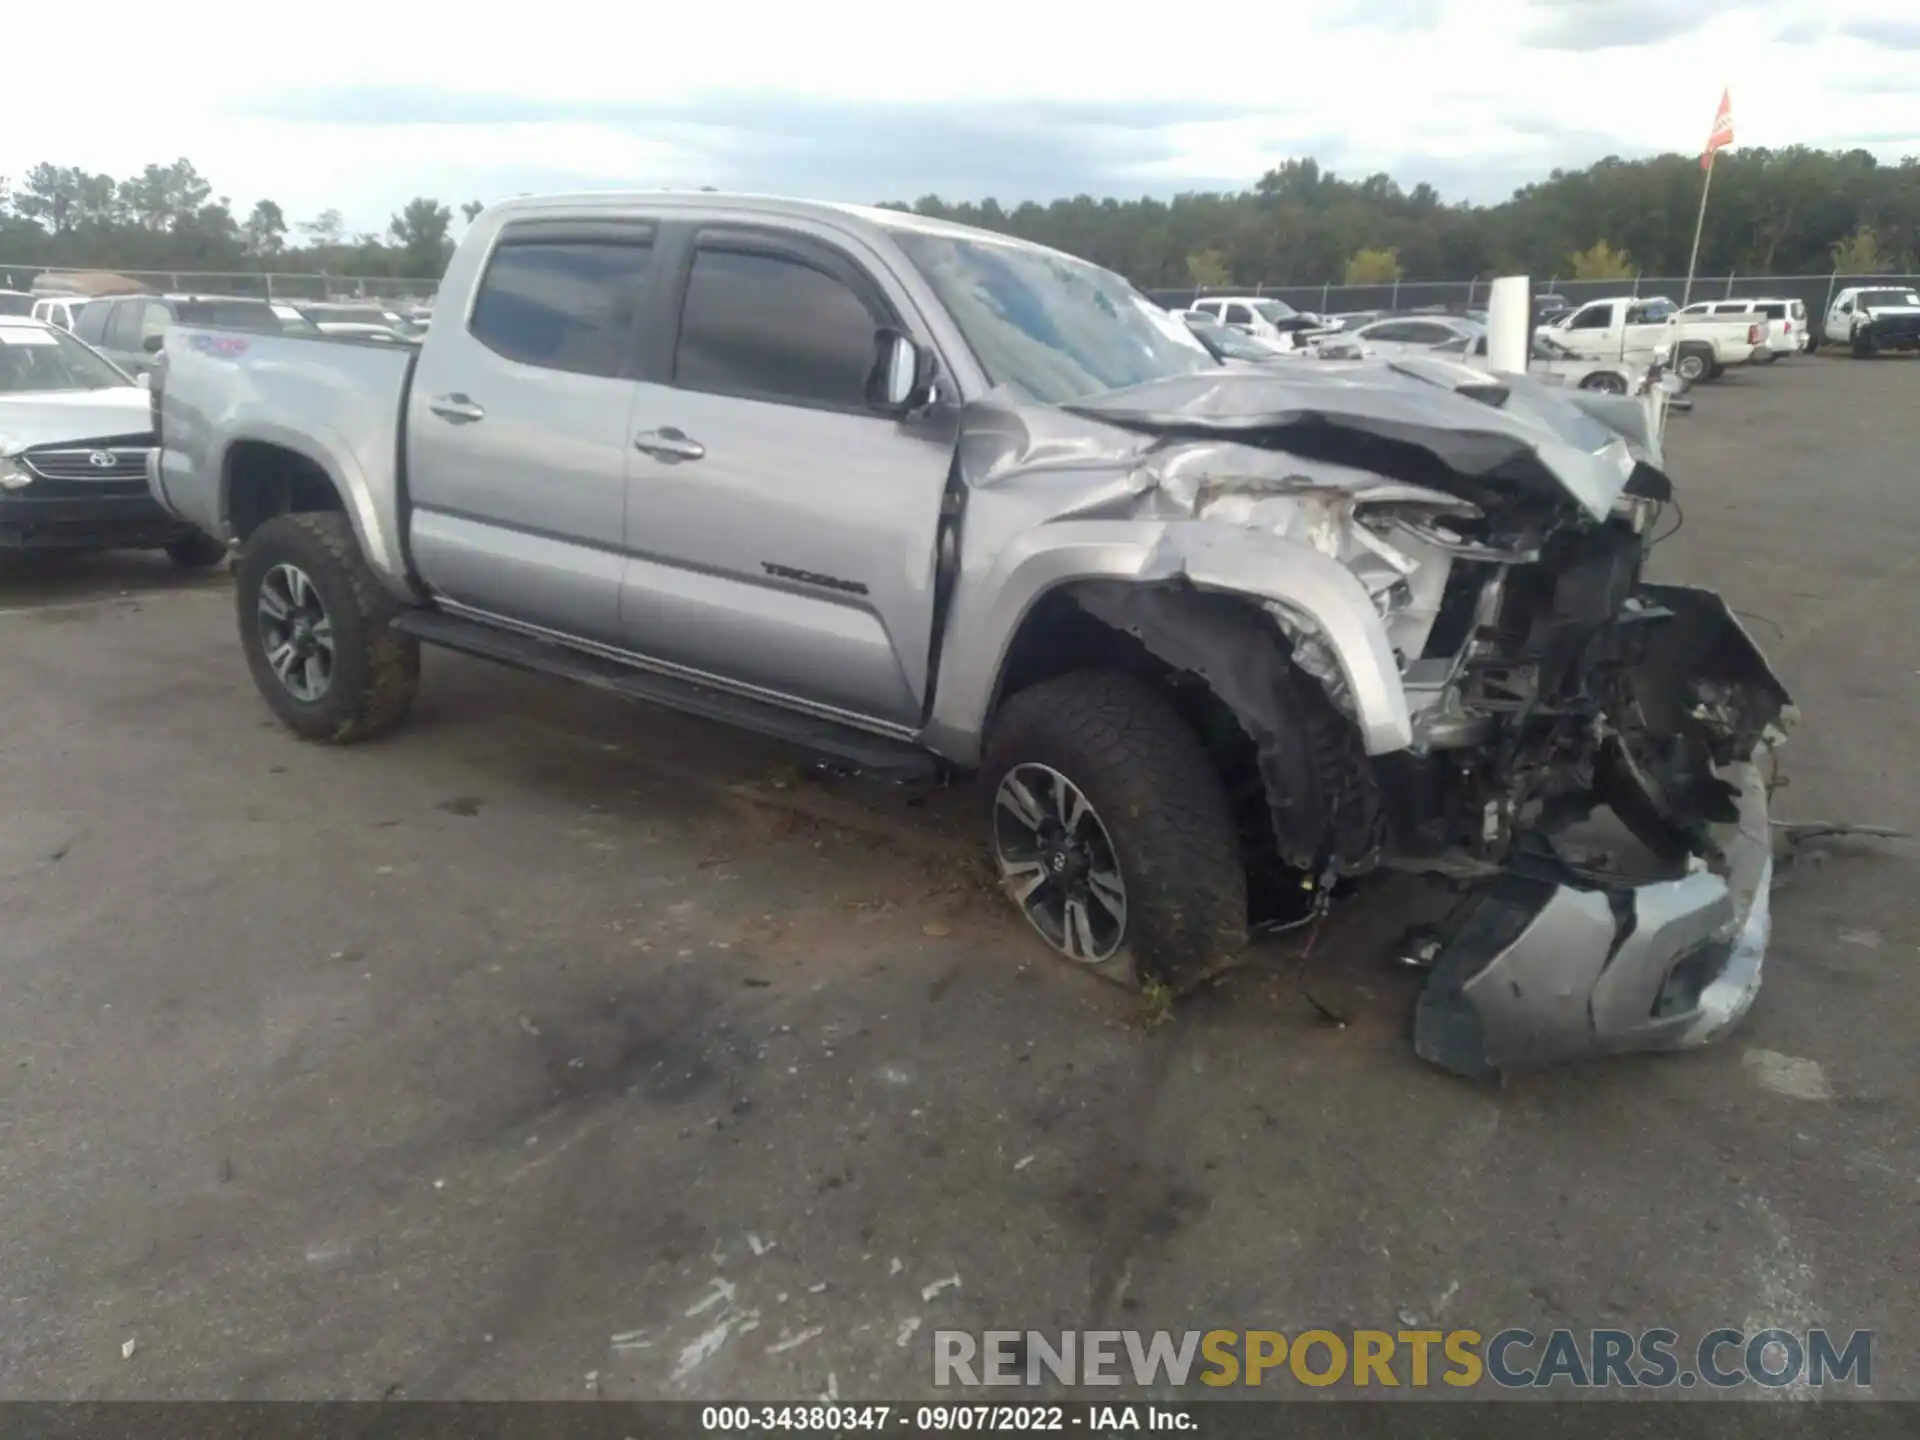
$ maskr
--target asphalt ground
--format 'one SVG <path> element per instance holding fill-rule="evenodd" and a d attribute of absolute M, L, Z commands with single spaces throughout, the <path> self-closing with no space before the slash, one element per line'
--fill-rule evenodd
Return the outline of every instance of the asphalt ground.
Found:
<path fill-rule="evenodd" d="M 860 782 L 814 779 L 775 746 L 466 659 L 431 653 L 413 720 L 388 740 L 344 751 L 302 745 L 267 717 L 238 652 L 228 577 L 176 577 L 160 557 L 121 554 L 9 570 L 0 591 L 0 1397 L 925 1397 L 934 1329 L 1477 1328 L 1874 1329 L 1874 1393 L 1920 1397 L 1914 1257 L 1920 1255 L 1919 872 L 1912 844 L 1835 843 L 1780 889 L 1766 985 L 1746 1026 L 1720 1046 L 1680 1057 L 1624 1058 L 1477 1087 L 1422 1066 L 1407 1041 L 1419 976 L 1389 963 L 1394 906 L 1369 897 L 1331 923 L 1303 971 L 1291 940 L 1156 1025 L 1133 998 L 1052 960 L 984 885 L 969 795 L 909 802 Z M 1657 553 L 1657 573 L 1723 588 L 1802 703 L 1776 815 L 1919 827 L 1920 362 L 1801 359 L 1704 388 L 1669 440 L 1686 523 Z"/>

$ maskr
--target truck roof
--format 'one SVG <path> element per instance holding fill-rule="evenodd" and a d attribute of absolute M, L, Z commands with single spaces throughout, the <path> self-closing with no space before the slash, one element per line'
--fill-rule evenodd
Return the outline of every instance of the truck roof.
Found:
<path fill-rule="evenodd" d="M 555 211 L 623 210 L 638 206 L 695 209 L 738 209 L 756 215 L 822 219 L 844 224 L 849 219 L 874 230 L 939 235 L 978 242 L 997 243 L 1066 255 L 1057 249 L 1018 237 L 914 213 L 871 206 L 741 192 L 654 190 L 650 191 L 599 191 L 520 197 L 489 208 L 507 219 L 538 216 Z"/>

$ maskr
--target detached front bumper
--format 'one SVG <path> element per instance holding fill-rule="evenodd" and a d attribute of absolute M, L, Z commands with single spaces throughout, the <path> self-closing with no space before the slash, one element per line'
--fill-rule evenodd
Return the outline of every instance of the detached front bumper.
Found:
<path fill-rule="evenodd" d="M 1769 935 L 1773 859 L 1767 793 L 1757 753 L 1721 774 L 1738 790 L 1738 820 L 1713 829 L 1724 860 L 1716 870 L 1701 863 L 1683 877 L 1643 884 L 1603 885 L 1544 863 L 1497 878 L 1470 899 L 1447 927 L 1415 1017 L 1415 1049 L 1422 1059 L 1471 1078 L 1491 1078 L 1503 1070 L 1633 1051 L 1675 1050 L 1705 1044 L 1727 1031 L 1744 1016 L 1758 991 Z"/>

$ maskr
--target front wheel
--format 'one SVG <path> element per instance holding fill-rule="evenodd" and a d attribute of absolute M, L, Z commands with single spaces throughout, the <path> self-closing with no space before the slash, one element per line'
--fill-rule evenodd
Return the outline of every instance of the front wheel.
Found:
<path fill-rule="evenodd" d="M 406 714 L 418 687 L 419 645 L 389 625 L 398 608 L 364 561 L 346 517 L 336 512 L 284 514 L 266 522 L 245 543 L 237 584 L 237 614 L 242 645 L 257 688 L 279 719 L 303 738 L 340 744 L 363 740 L 391 728 Z"/>
<path fill-rule="evenodd" d="M 984 769 L 992 857 L 1003 889 L 1053 950 L 1109 979 L 1132 985 L 1154 982 L 1179 988 L 1203 977 L 1245 948 L 1247 911 L 1246 876 L 1229 798 L 1199 738 L 1160 691 L 1134 675 L 1114 671 L 1079 671 L 1036 684 L 1009 699 L 994 726 Z"/>
<path fill-rule="evenodd" d="M 1863 327 L 1855 331 L 1851 341 L 1851 353 L 1854 358 L 1872 358 L 1877 351 L 1870 331 Z"/>
<path fill-rule="evenodd" d="M 1580 388 L 1590 391 L 1619 395 L 1625 395 L 1628 391 L 1627 381 L 1621 376 L 1610 372 L 1599 372 L 1582 379 Z"/>
<path fill-rule="evenodd" d="M 208 568 L 220 562 L 228 554 L 225 543 L 200 531 L 193 531 L 168 543 L 163 549 L 170 560 L 177 568 L 192 570 Z"/>

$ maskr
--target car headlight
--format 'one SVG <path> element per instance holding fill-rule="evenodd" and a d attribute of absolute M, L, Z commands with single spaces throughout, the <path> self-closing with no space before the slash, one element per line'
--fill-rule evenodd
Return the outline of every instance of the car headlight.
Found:
<path fill-rule="evenodd" d="M 0 455 L 0 489 L 15 490 L 23 488 L 31 484 L 33 480 L 32 474 L 12 457 Z"/>

